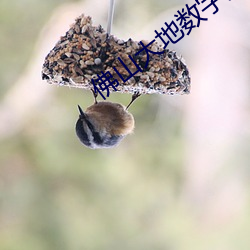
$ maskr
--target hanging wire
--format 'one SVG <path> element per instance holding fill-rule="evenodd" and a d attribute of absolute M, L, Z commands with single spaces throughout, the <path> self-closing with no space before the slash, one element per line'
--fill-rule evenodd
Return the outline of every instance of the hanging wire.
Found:
<path fill-rule="evenodd" d="M 111 34 L 113 20 L 114 10 L 115 4 L 115 0 L 110 0 L 110 4 L 109 8 L 108 17 L 107 32 L 109 34 Z"/>

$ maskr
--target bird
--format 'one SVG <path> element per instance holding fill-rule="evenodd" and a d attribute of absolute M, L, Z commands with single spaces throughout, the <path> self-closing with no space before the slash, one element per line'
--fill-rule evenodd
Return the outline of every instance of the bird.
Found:
<path fill-rule="evenodd" d="M 75 126 L 76 134 L 82 144 L 87 147 L 93 149 L 107 148 L 111 148 L 117 146 L 127 135 L 132 133 L 134 129 L 135 123 L 133 115 L 127 110 L 133 102 L 140 96 L 139 92 L 135 92 L 132 96 L 132 100 L 126 107 L 121 104 L 107 101 L 97 101 L 97 94 L 92 90 L 95 100 L 94 104 L 87 108 L 84 112 L 78 104 L 79 116 Z"/>

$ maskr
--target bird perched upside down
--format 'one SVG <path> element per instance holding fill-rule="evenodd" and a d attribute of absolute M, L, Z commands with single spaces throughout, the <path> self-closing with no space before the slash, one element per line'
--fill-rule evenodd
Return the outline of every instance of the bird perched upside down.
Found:
<path fill-rule="evenodd" d="M 81 142 L 86 146 L 92 149 L 103 148 L 109 148 L 118 145 L 121 140 L 127 135 L 133 132 L 134 126 L 134 119 L 131 113 L 128 112 L 127 109 L 140 94 L 136 93 L 132 96 L 132 99 L 127 108 L 122 105 L 117 103 L 107 102 L 97 102 L 95 93 L 94 92 L 95 102 L 92 106 L 87 108 L 85 113 L 78 104 L 78 107 L 80 114 L 76 124 L 76 133 Z"/>

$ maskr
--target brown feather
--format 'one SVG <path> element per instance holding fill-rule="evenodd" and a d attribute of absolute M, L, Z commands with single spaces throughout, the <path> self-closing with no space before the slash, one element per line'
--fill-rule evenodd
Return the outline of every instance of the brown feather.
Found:
<path fill-rule="evenodd" d="M 98 131 L 106 131 L 112 135 L 126 135 L 132 133 L 134 128 L 134 119 L 132 115 L 127 111 L 123 105 L 117 103 L 105 102 L 99 102 L 87 108 L 85 113 L 89 118 Z"/>

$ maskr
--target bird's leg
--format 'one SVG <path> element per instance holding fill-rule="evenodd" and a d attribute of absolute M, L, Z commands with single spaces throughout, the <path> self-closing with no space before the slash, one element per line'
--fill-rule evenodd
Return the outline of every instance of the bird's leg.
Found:
<path fill-rule="evenodd" d="M 97 101 L 98 92 L 95 92 L 91 87 L 91 90 L 93 94 L 95 102 L 94 104 L 95 104 L 99 103 Z"/>
<path fill-rule="evenodd" d="M 135 92 L 132 96 L 132 98 L 129 104 L 127 105 L 126 110 L 128 110 L 128 109 L 135 100 L 140 96 L 142 95 L 137 91 L 138 92 Z"/>

